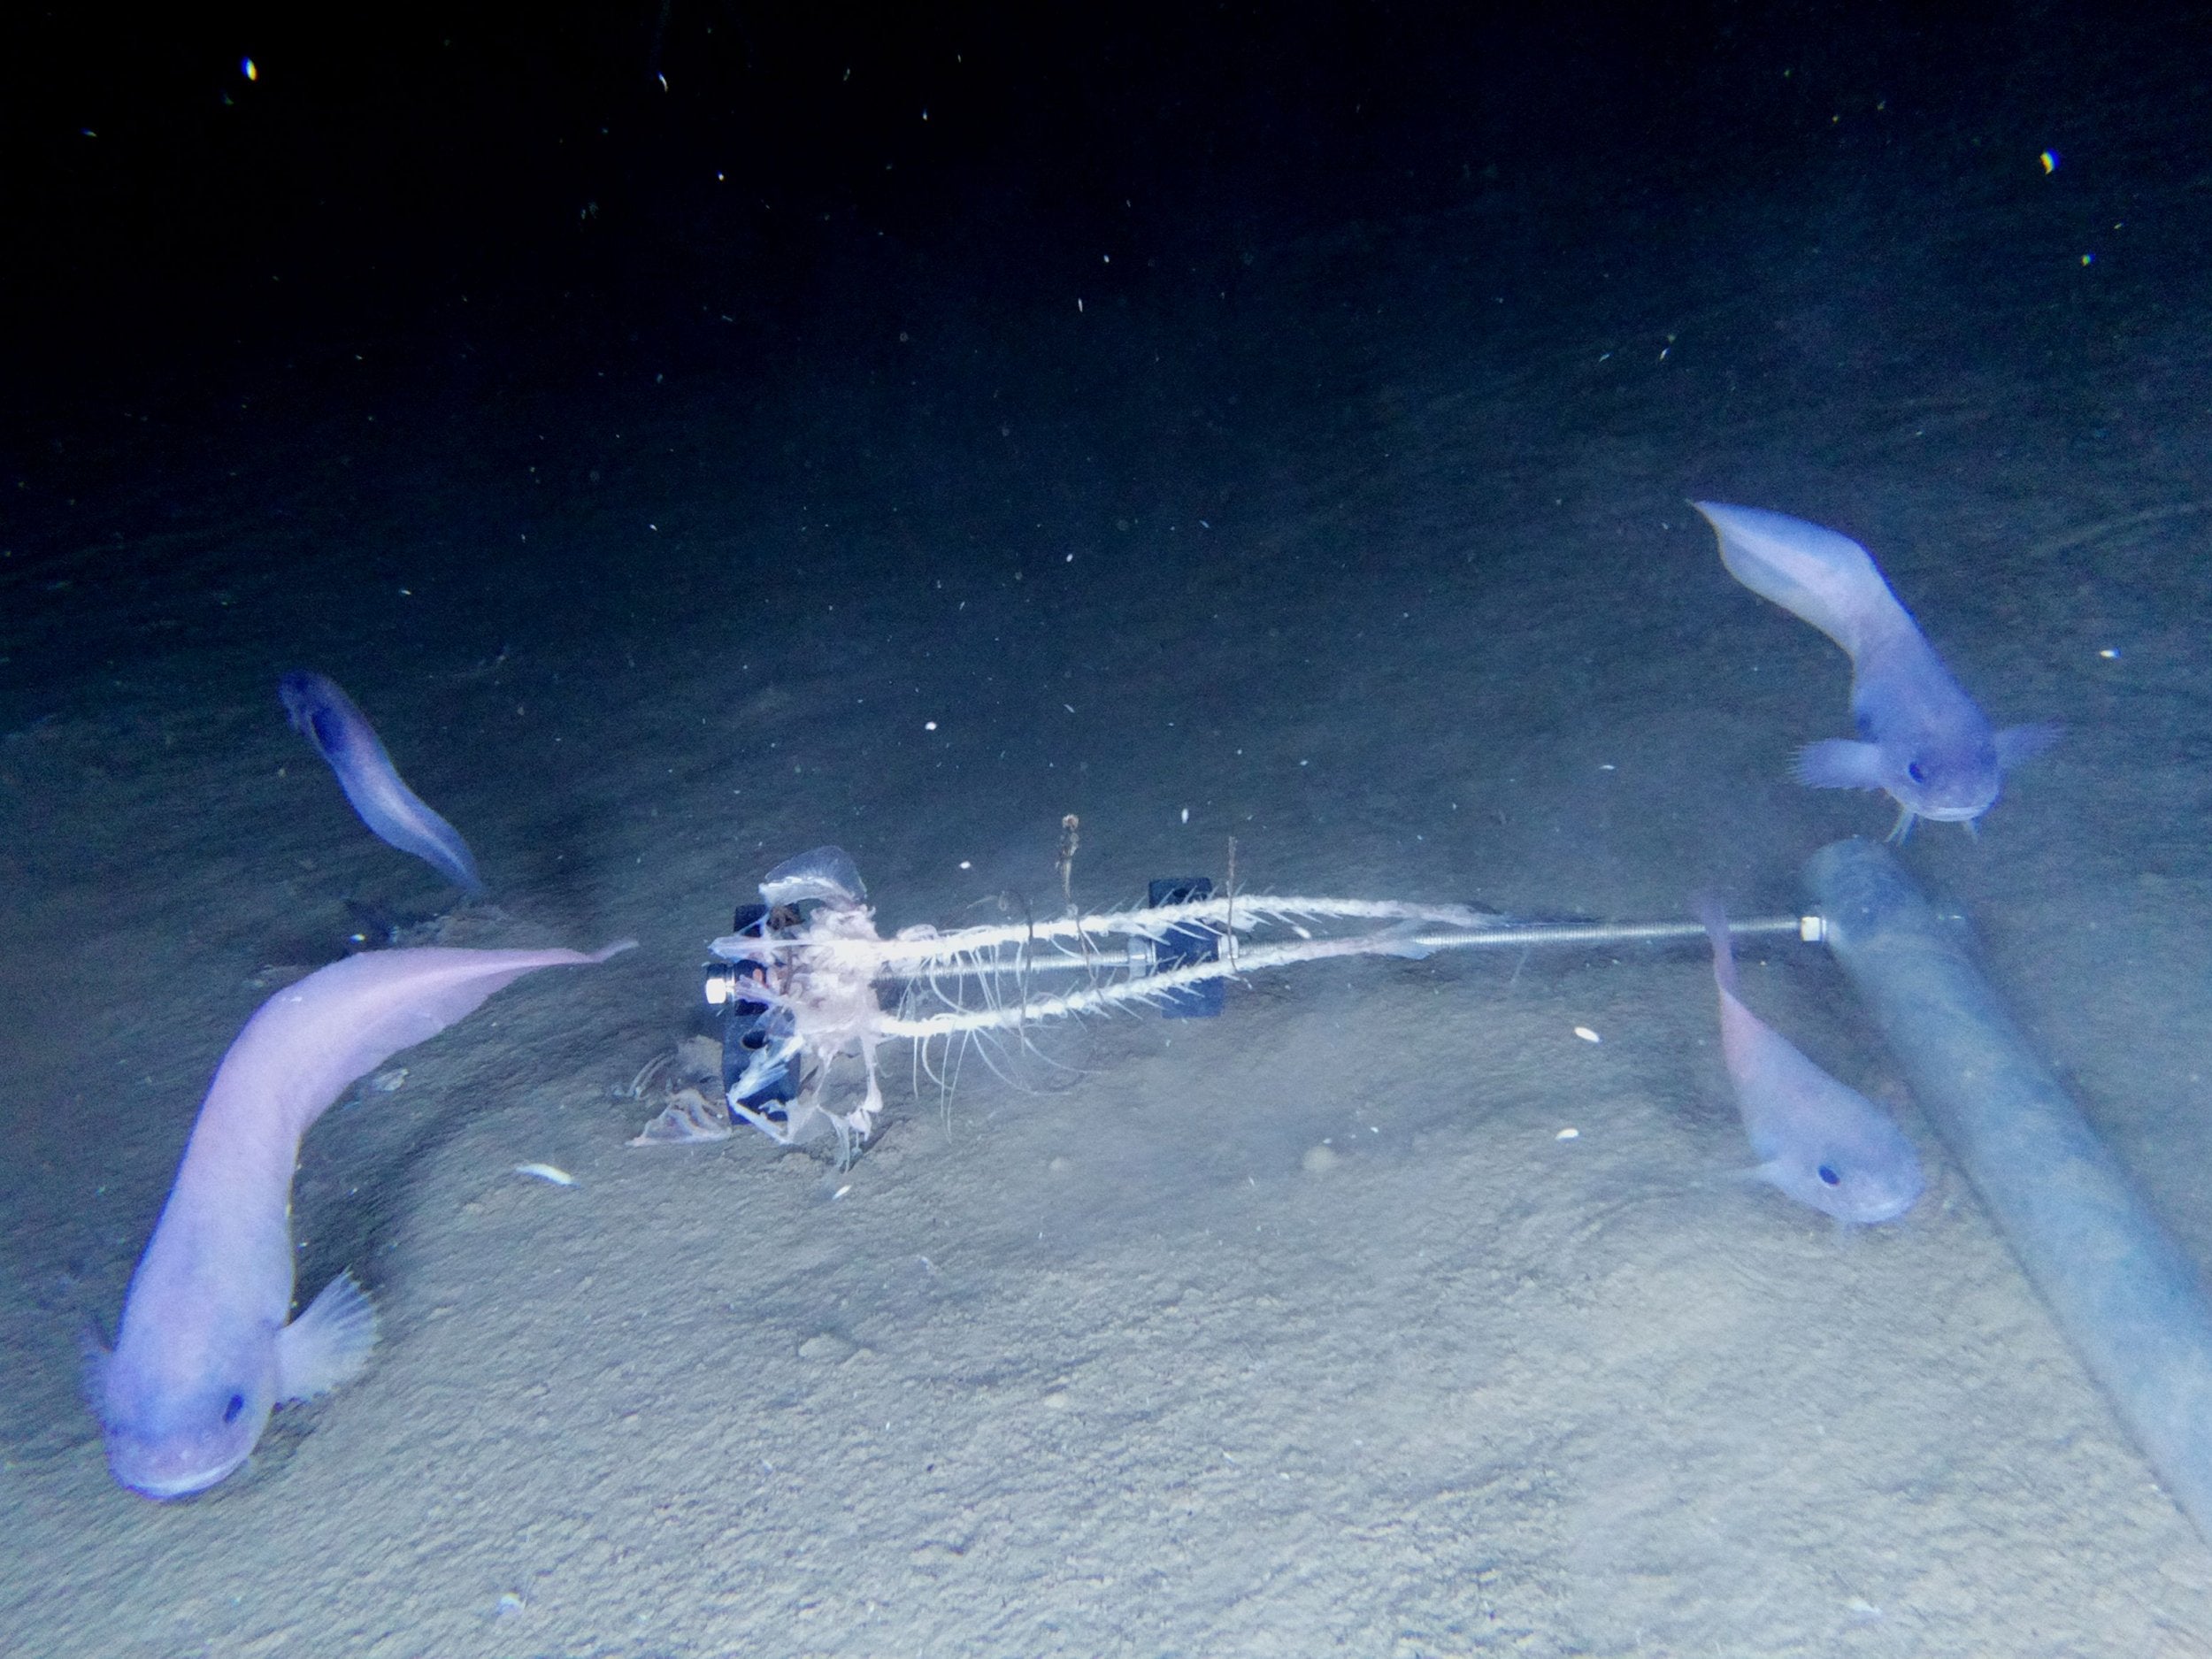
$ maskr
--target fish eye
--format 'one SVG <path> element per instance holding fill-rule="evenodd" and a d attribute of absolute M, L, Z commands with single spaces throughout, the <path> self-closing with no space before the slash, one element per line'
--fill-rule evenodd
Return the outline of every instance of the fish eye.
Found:
<path fill-rule="evenodd" d="M 1918 760 L 1909 761 L 1907 769 L 1908 775 L 1913 782 L 1924 784 L 1928 780 L 1925 769 Z"/>
<path fill-rule="evenodd" d="M 1817 1167 L 1816 1173 L 1823 1183 L 1831 1187 L 1835 1187 L 1840 1185 L 1840 1178 L 1832 1165 L 1824 1164 Z"/>
<path fill-rule="evenodd" d="M 223 1422 L 227 1425 L 234 1424 L 242 1413 L 246 1402 L 242 1394 L 234 1393 L 227 1401 L 223 1414 Z"/>

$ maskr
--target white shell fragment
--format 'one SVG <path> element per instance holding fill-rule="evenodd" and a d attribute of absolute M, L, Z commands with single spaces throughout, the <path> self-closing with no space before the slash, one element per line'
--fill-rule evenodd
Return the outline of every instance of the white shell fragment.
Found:
<path fill-rule="evenodd" d="M 576 1178 L 563 1170 L 547 1164 L 536 1162 L 528 1162 L 513 1165 L 513 1172 L 532 1177 L 553 1185 L 565 1187 L 576 1186 Z"/>
<path fill-rule="evenodd" d="M 1573 1030 L 1573 1033 L 1577 1038 L 1593 1044 L 1601 1043 L 1602 1038 L 1594 1030 L 1585 1025 L 1577 1025 Z"/>

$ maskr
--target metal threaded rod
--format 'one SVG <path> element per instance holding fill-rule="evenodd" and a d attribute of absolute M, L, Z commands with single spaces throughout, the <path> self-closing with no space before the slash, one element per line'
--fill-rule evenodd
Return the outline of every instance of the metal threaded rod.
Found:
<path fill-rule="evenodd" d="M 1310 946 L 1340 945 L 1340 954 L 1407 955 L 1415 952 L 1494 948 L 1705 941 L 1703 926 L 1694 921 L 1631 924 L 1509 924 L 1494 927 L 1429 933 L 1386 933 L 1308 941 Z M 1102 952 L 1083 953 L 1064 949 L 1048 954 L 1034 953 L 1018 962 L 966 954 L 956 933 L 933 942 L 951 948 L 926 969 L 929 976 L 996 975 L 1007 972 L 1097 972 L 1117 965 L 1124 958 Z M 1825 938 L 1824 919 L 1816 915 L 1743 919 L 1730 924 L 1730 933 L 1737 938 L 1792 937 L 1811 944 Z M 1223 955 L 1239 969 L 1250 970 L 1271 965 L 1263 953 L 1278 947 L 1232 943 L 1224 936 Z M 1158 942 L 1160 933 L 1135 933 L 1132 942 L 1140 948 Z M 1329 952 L 1309 949 L 1293 960 L 1311 960 Z M 1286 944 L 1279 948 L 1296 951 L 1300 947 Z"/>

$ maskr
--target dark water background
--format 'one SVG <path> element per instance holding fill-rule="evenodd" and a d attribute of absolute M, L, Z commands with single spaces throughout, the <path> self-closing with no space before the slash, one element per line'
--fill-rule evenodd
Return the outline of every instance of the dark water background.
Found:
<path fill-rule="evenodd" d="M 0 1628 L 23 1652 L 1199 1653 L 2207 1651 L 2207 1560 L 2045 1323 L 1955 1173 L 1901 1232 L 1852 1241 L 1719 1178 L 1742 1156 L 1712 1057 L 1703 967 L 1681 955 L 1333 972 L 1253 988 L 1216 1027 L 1106 1026 L 1072 1092 L 910 1100 L 850 1178 L 749 1142 L 655 1161 L 612 1089 L 695 1025 L 698 950 L 768 864 L 828 840 L 858 857 L 887 925 L 970 920 L 1002 888 L 1048 901 L 1059 816 L 1080 813 L 1094 902 L 1237 853 L 1251 885 L 1635 918 L 1673 915 L 1698 881 L 1746 911 L 1789 910 L 1805 855 L 1889 813 L 1786 780 L 1793 746 L 1844 730 L 1846 665 L 1826 641 L 1731 583 L 1685 496 L 1771 505 L 1858 536 L 1993 716 L 2067 725 L 1973 837 L 1927 826 L 1906 849 L 1916 876 L 1971 912 L 2003 989 L 2191 1248 L 2212 1259 L 2203 1060 L 2212 891 L 2203 841 L 2212 436 L 2210 37 L 2197 12 L 1725 6 L 1488 19 L 1458 7 L 1078 13 L 865 9 L 782 20 L 680 4 L 657 8 L 227 15 L 143 35 L 69 15 L 12 17 L 0 445 L 0 1448 L 11 1532 Z M 279 672 L 328 672 L 370 712 L 411 783 L 470 836 L 494 893 L 471 943 L 644 941 L 592 979 L 528 986 L 411 1058 L 407 1088 L 331 1114 L 302 1165 L 303 1285 L 356 1263 L 387 1310 L 379 1363 L 206 1501 L 156 1509 L 111 1487 L 73 1379 L 80 1328 L 110 1325 L 212 1066 L 277 970 L 332 958 L 364 914 L 429 916 L 451 895 L 363 833 L 275 703 Z M 1826 963 L 1786 953 L 1747 971 L 1754 1002 L 1934 1147 Z M 560 1210 L 505 1171 L 527 1156 L 580 1172 Z"/>

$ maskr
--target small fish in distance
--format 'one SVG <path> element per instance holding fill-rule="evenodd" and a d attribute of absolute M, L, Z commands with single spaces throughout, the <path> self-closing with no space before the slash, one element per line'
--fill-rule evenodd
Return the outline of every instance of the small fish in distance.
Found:
<path fill-rule="evenodd" d="M 371 831 L 393 847 L 423 859 L 473 897 L 485 890 L 472 851 L 452 826 L 413 793 L 397 773 L 384 746 L 364 714 L 340 687 L 322 674 L 296 671 L 281 676 L 278 691 L 294 727 L 308 737 L 334 772 L 349 801 Z"/>
<path fill-rule="evenodd" d="M 94 1355 L 92 1383 L 111 1472 L 119 1484 L 157 1500 L 187 1496 L 220 1482 L 248 1459 L 276 1405 L 319 1394 L 358 1374 L 377 1337 L 373 1306 L 349 1272 L 334 1279 L 296 1318 L 289 1316 L 296 1280 L 289 1200 L 302 1137 L 352 1081 L 459 1020 L 516 978 L 548 966 L 597 964 L 635 942 L 626 940 L 591 955 L 566 949 L 501 950 L 433 948 L 371 951 L 342 959 L 274 994 L 249 1019 L 217 1067 L 170 1194 L 127 1291 L 114 1353 Z"/>

